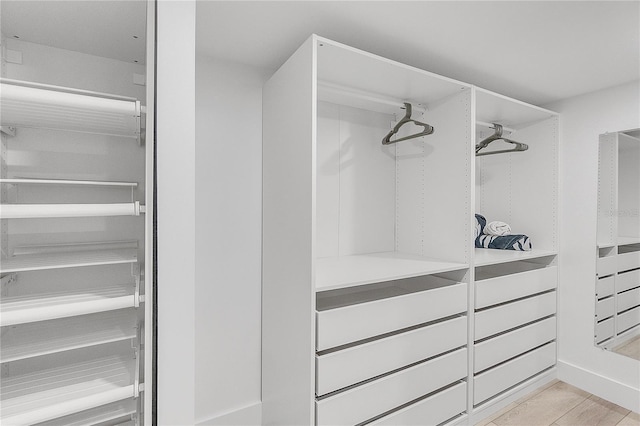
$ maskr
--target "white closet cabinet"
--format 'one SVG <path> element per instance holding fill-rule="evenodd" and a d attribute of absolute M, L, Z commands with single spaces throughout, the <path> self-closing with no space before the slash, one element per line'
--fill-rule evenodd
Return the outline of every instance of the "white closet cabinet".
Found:
<path fill-rule="evenodd" d="M 16 80 L 1 79 L 2 153 L 1 185 L 2 255 L 0 271 L 2 277 L 1 324 L 2 342 L 1 423 L 7 425 L 30 424 L 87 424 L 144 423 L 143 401 L 150 398 L 150 392 L 144 392 L 150 369 L 151 352 L 144 349 L 152 328 L 146 321 L 151 312 L 149 287 L 151 256 L 148 208 L 152 203 L 151 184 L 144 166 L 151 154 L 152 143 L 143 142 L 141 123 L 144 118 L 140 101 L 132 98 Z"/>
<path fill-rule="evenodd" d="M 493 134 L 494 130 L 490 128 L 494 123 L 503 126 L 505 138 L 529 145 L 526 151 L 477 156 L 475 164 L 475 203 L 476 213 L 483 215 L 487 221 L 503 221 L 511 226 L 513 234 L 523 234 L 529 236 L 533 247 L 531 251 L 518 251 L 475 248 L 473 261 L 474 273 L 472 326 L 474 343 L 472 349 L 473 379 L 472 406 L 479 410 L 508 395 L 508 391 L 538 380 L 555 365 L 557 267 L 558 143 L 558 114 L 476 87 L 476 143 Z M 514 146 L 499 140 L 490 144 L 482 153 L 510 149 Z"/>
<path fill-rule="evenodd" d="M 313 35 L 267 82 L 264 89 L 263 166 L 263 418 L 265 424 L 296 424 L 345 425 L 372 421 L 393 422 L 394 416 L 414 416 L 426 406 L 437 406 L 431 417 L 436 424 L 461 415 L 466 409 L 466 398 L 452 398 L 466 393 L 467 363 L 467 304 L 471 250 L 470 226 L 472 95 L 470 86 L 351 48 Z M 404 115 L 403 102 L 413 104 L 413 119 L 435 126 L 434 134 L 385 146 L 381 140 Z M 400 137 L 423 129 L 407 126 Z"/>
<path fill-rule="evenodd" d="M 265 424 L 315 424 L 320 425 L 461 423 L 469 420 L 477 410 L 488 410 L 523 387 L 532 386 L 550 376 L 556 359 L 557 217 L 558 115 L 515 100 L 363 52 L 314 35 L 266 83 L 263 96 L 263 418 Z M 536 249 L 528 252 L 474 249 L 475 212 L 509 223 L 516 232 L 529 235 Z M 503 125 L 514 139 L 529 145 L 528 151 L 475 158 L 474 144 L 491 133 L 492 123 Z M 435 127 L 433 134 L 383 146 L 382 139 L 405 114 L 401 108 L 407 101 L 414 108 L 412 118 Z M 413 134 L 420 126 L 401 128 L 398 138 Z M 502 149 L 499 141 L 488 150 Z"/>
<path fill-rule="evenodd" d="M 595 343 L 604 347 L 613 348 L 623 341 L 640 333 L 640 221 L 637 214 L 640 209 L 640 173 L 638 166 L 640 159 L 640 140 L 638 131 L 612 133 L 601 135 L 599 144 L 598 219 L 597 248 L 596 253 L 597 261 L 595 323 Z"/>

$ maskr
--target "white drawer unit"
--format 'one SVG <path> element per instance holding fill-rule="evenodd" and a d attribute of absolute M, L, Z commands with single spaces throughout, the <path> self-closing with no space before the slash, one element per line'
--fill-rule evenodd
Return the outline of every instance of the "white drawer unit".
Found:
<path fill-rule="evenodd" d="M 476 272 L 476 289 L 475 293 L 476 301 L 476 309 L 482 308 L 553 289 L 557 288 L 557 267 L 553 266 L 545 267 L 542 265 L 524 262 L 519 262 L 513 265 L 495 265 L 490 267 L 502 273 L 511 272 L 510 269 L 517 272 L 490 278 L 482 279 L 486 275 L 491 275 L 491 269 L 487 266 Z"/>
<path fill-rule="evenodd" d="M 604 299 L 596 301 L 596 320 L 601 321 L 607 318 L 612 317 L 615 313 L 615 305 L 614 301 L 615 301 L 614 297 L 609 297 Z"/>
<path fill-rule="evenodd" d="M 640 287 L 634 289 L 626 291 L 617 295 L 616 300 L 616 308 L 618 313 L 622 312 L 640 305 Z"/>
<path fill-rule="evenodd" d="M 556 337 L 556 317 L 551 317 L 543 320 L 476 344 L 474 350 L 474 374 L 484 370 L 555 339 Z"/>
<path fill-rule="evenodd" d="M 633 288 L 640 287 L 640 269 L 638 269 L 617 274 L 616 279 L 615 285 L 617 294 Z"/>
<path fill-rule="evenodd" d="M 555 314 L 556 310 L 556 292 L 550 292 L 531 297 L 484 310 L 475 313 L 475 339 L 476 341 L 544 317 Z"/>
<path fill-rule="evenodd" d="M 462 316 L 449 320 L 440 322 L 427 326 L 345 349 L 322 355 L 316 357 L 316 395 L 322 395 L 402 367 L 465 345 L 467 338 L 467 316 Z"/>
<path fill-rule="evenodd" d="M 385 417 L 368 424 L 378 426 L 413 426 L 436 425 L 444 422 L 458 415 L 466 410 L 466 398 L 467 386 L 466 382 L 462 382 L 428 397 L 407 407 L 392 413 Z"/>
<path fill-rule="evenodd" d="M 597 279 L 596 286 L 596 297 L 599 299 L 609 296 L 613 295 L 615 291 L 615 287 L 616 277 L 614 276 L 607 276 L 609 277 L 601 278 Z"/>
<path fill-rule="evenodd" d="M 548 344 L 478 375 L 474 379 L 474 405 L 477 405 L 519 383 L 554 365 L 556 358 L 556 345 L 554 341 Z"/>
<path fill-rule="evenodd" d="M 448 316 L 465 312 L 467 308 L 467 286 L 463 283 L 458 283 L 429 290 L 332 309 L 317 312 L 317 350 L 320 351 L 431 321 Z"/>
<path fill-rule="evenodd" d="M 618 254 L 617 269 L 618 272 L 628 271 L 628 270 L 640 268 L 640 251 L 631 251 L 627 252 Z"/>
<path fill-rule="evenodd" d="M 617 259 L 616 256 L 608 256 L 606 257 L 602 257 L 598 258 L 597 263 L 597 273 L 599 277 L 602 277 L 614 274 L 618 271 Z"/>
<path fill-rule="evenodd" d="M 609 339 L 615 334 L 615 323 L 614 318 L 610 318 L 597 323 L 596 322 L 595 329 L 595 339 L 596 343 L 599 343 Z"/>
<path fill-rule="evenodd" d="M 325 398 L 319 399 L 316 403 L 316 417 L 317 425 L 353 425 L 366 421 L 411 401 L 466 377 L 467 373 L 467 352 L 466 347 L 395 373 Z"/>

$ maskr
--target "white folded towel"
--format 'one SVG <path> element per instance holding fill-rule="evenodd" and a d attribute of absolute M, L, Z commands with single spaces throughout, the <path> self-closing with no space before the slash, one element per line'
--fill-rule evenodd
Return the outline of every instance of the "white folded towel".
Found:
<path fill-rule="evenodd" d="M 501 236 L 510 235 L 512 230 L 510 226 L 504 222 L 498 221 L 492 221 L 487 224 L 482 232 L 486 235 Z"/>

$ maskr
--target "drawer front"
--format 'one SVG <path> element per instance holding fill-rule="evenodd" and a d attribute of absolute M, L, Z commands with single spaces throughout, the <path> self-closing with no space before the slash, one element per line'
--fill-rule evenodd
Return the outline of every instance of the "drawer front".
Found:
<path fill-rule="evenodd" d="M 475 340 L 482 339 L 498 333 L 541 318 L 555 313 L 556 309 L 556 292 L 548 293 L 499 306 L 475 313 Z"/>
<path fill-rule="evenodd" d="M 636 288 L 617 295 L 617 312 L 621 312 L 636 306 L 640 305 L 640 288 Z"/>
<path fill-rule="evenodd" d="M 597 271 L 599 278 L 607 275 L 611 275 L 617 272 L 617 256 L 610 256 L 606 257 L 598 258 L 597 265 Z"/>
<path fill-rule="evenodd" d="M 623 253 L 618 255 L 617 269 L 619 272 L 637 268 L 640 268 L 640 251 L 634 251 L 636 252 Z"/>
<path fill-rule="evenodd" d="M 597 321 L 601 321 L 614 315 L 615 312 L 614 299 L 613 297 L 608 297 L 610 298 L 603 299 L 596 302 L 596 317 Z"/>
<path fill-rule="evenodd" d="M 316 406 L 316 420 L 318 425 L 353 425 L 370 419 L 465 377 L 467 370 L 467 348 L 453 352 L 379 379 L 317 401 Z"/>
<path fill-rule="evenodd" d="M 521 382 L 531 377 L 545 369 L 554 365 L 556 358 L 556 344 L 553 342 L 492 369 L 478 375 L 474 379 L 474 406 Z"/>
<path fill-rule="evenodd" d="M 445 287 L 370 302 L 317 312 L 317 350 L 319 351 L 427 322 L 467 311 L 467 293 L 466 284 L 462 283 Z"/>
<path fill-rule="evenodd" d="M 482 308 L 548 290 L 555 289 L 557 285 L 557 267 L 553 266 L 540 269 L 523 272 L 484 280 L 476 282 L 476 308 Z"/>
<path fill-rule="evenodd" d="M 625 331 L 639 324 L 640 324 L 640 306 L 618 315 L 617 320 L 618 333 Z"/>
<path fill-rule="evenodd" d="M 548 342 L 556 338 L 556 318 L 552 317 L 496 337 L 475 345 L 474 356 L 474 373 L 479 372 Z"/>
<path fill-rule="evenodd" d="M 374 426 L 413 426 L 436 425 L 450 419 L 466 410 L 467 388 L 465 383 L 460 383 L 456 385 L 405 408 L 368 424 Z"/>
<path fill-rule="evenodd" d="M 635 270 L 618 274 L 615 281 L 616 291 L 618 293 L 640 286 L 640 270 Z"/>
<path fill-rule="evenodd" d="M 615 326 L 613 317 L 608 319 L 595 324 L 595 341 L 598 343 L 602 342 L 614 336 Z"/>
<path fill-rule="evenodd" d="M 615 276 L 609 276 L 609 277 L 597 279 L 596 284 L 596 298 L 602 298 L 613 295 L 615 291 Z"/>
<path fill-rule="evenodd" d="M 316 395 L 322 395 L 402 367 L 465 345 L 467 341 L 467 317 L 463 316 L 418 329 L 406 332 L 316 357 Z"/>

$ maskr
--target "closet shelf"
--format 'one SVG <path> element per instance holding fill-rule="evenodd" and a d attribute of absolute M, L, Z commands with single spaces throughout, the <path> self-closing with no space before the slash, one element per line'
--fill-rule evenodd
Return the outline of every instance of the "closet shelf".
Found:
<path fill-rule="evenodd" d="M 116 424 L 109 421 L 112 421 L 127 418 L 136 413 L 136 407 L 134 398 L 102 406 L 71 415 L 62 418 L 58 418 L 48 422 L 39 423 L 38 426 L 58 426 L 63 423 L 66 426 L 91 426 L 101 424 Z M 130 422 L 118 423 L 119 426 L 128 425 Z"/>
<path fill-rule="evenodd" d="M 133 370 L 135 359 L 118 356 L 111 356 L 99 359 L 11 377 L 3 378 L 0 393 L 2 401 L 2 411 L 1 422 L 8 425 L 21 424 L 32 424 L 54 419 L 129 398 L 135 397 Z"/>
<path fill-rule="evenodd" d="M 640 237 L 629 237 L 619 236 L 618 238 L 617 245 L 619 246 L 624 245 L 639 244 L 640 242 Z"/>
<path fill-rule="evenodd" d="M 102 181 L 82 180 L 49 179 L 16 178 L 10 179 L 0 179 L 0 183 L 5 184 L 21 184 L 44 185 L 71 185 L 94 186 L 124 187 L 129 187 L 134 188 L 139 185 L 135 182 Z"/>
<path fill-rule="evenodd" d="M 2 126 L 25 127 L 51 129 L 110 135 L 139 139 L 141 109 L 140 102 L 132 98 L 41 84 L 5 79 L 0 79 L 0 87 L 2 94 L 2 103 L 0 107 L 1 122 Z"/>
<path fill-rule="evenodd" d="M 3 259 L 0 266 L 0 273 L 7 273 L 67 268 L 89 266 L 120 264 L 133 263 L 137 262 L 137 249 L 107 249 L 105 250 L 95 250 L 60 252 L 49 252 L 41 253 L 23 254 Z"/>
<path fill-rule="evenodd" d="M 316 291 L 322 291 L 355 286 L 379 282 L 458 270 L 468 268 L 467 264 L 446 261 L 397 252 L 382 252 L 369 254 L 321 258 L 316 259 Z"/>
<path fill-rule="evenodd" d="M 22 219 L 45 218 L 82 217 L 126 216 L 139 216 L 143 210 L 138 201 L 131 203 L 86 204 L 2 204 L 0 211 L 0 219 Z"/>
<path fill-rule="evenodd" d="M 501 250 L 493 249 L 487 249 L 475 248 L 475 255 L 474 266 L 484 266 L 519 261 L 557 255 L 557 251 L 534 249 L 530 251 Z"/>
<path fill-rule="evenodd" d="M 476 88 L 476 120 L 488 123 L 497 123 L 507 127 L 512 127 L 516 130 L 531 124 L 557 115 L 557 113 L 511 98 L 480 88 Z"/>
<path fill-rule="evenodd" d="M 4 297 L 0 305 L 0 326 L 14 325 L 62 318 L 121 309 L 136 306 L 136 296 L 133 292 L 133 287 L 114 286 L 105 288 L 70 292 L 62 292 L 24 296 Z"/>
<path fill-rule="evenodd" d="M 137 335 L 136 319 L 130 315 L 125 315 L 120 311 L 115 311 L 86 316 L 61 319 L 54 321 L 21 325 L 17 331 L 11 328 L 5 330 L 2 346 L 0 350 L 0 362 L 7 362 L 97 345 L 113 342 L 134 339 Z"/>

